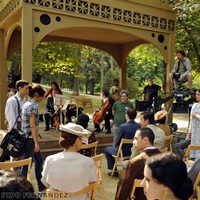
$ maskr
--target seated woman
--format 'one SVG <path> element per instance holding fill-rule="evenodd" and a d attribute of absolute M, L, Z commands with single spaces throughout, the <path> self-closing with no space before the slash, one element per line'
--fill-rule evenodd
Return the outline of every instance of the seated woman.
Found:
<path fill-rule="evenodd" d="M 147 160 L 144 171 L 144 178 L 141 185 L 144 187 L 144 192 L 148 200 L 188 200 L 188 199 L 193 193 L 193 187 L 192 182 L 188 177 L 186 166 L 184 162 L 173 154 L 169 153 L 164 153 L 166 154 L 161 154 L 154 156 L 151 157 Z"/>
<path fill-rule="evenodd" d="M 86 129 L 87 129 L 89 120 L 90 120 L 88 115 L 86 114 L 80 114 L 78 117 L 76 124 L 80 125 L 81 126 Z M 86 156 L 91 157 L 93 154 L 93 149 L 89 148 L 91 149 L 82 149 L 78 152 Z M 88 139 L 88 143 L 91 143 L 96 142 L 96 138 L 94 133 L 93 131 Z"/>
<path fill-rule="evenodd" d="M 46 107 L 47 111 L 44 116 L 45 120 L 45 130 L 43 131 L 47 131 L 50 130 L 50 121 L 52 126 L 59 121 L 60 121 L 60 116 L 59 112 L 55 113 L 53 112 L 55 112 L 54 107 L 54 98 L 56 94 L 61 94 L 61 95 L 63 94 L 61 89 L 59 87 L 57 83 L 56 82 L 52 82 L 51 84 L 51 88 L 48 91 L 45 96 L 46 99 L 47 97 L 47 102 Z M 47 96 L 51 95 L 50 96 L 50 97 Z"/>
<path fill-rule="evenodd" d="M 42 175 L 42 179 L 41 179 L 45 186 L 51 189 L 67 192 L 75 192 L 80 190 L 87 186 L 91 183 L 97 181 L 96 170 L 95 164 L 92 158 L 87 157 L 82 155 L 78 152 L 82 144 L 82 141 L 86 139 L 90 136 L 90 132 L 82 127 L 73 123 L 69 123 L 65 125 L 60 125 L 61 135 L 59 142 L 60 146 L 64 148 L 63 152 L 49 156 L 46 158 Z M 88 198 L 86 194 L 75 200 L 84 200 Z M 72 200 L 75 198 L 70 198 Z"/>

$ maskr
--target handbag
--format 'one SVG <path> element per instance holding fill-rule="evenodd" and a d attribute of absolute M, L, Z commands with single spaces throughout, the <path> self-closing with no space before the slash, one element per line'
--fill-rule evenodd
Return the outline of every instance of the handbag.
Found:
<path fill-rule="evenodd" d="M 18 107 L 18 115 L 14 124 L 11 130 L 8 132 L 7 133 L 3 139 L 0 145 L 1 148 L 5 150 L 5 149 L 9 149 L 10 151 L 10 155 L 14 157 L 20 157 L 24 153 L 24 149 L 26 142 L 27 138 L 25 134 L 19 129 L 14 128 L 17 123 L 20 116 L 20 106 L 18 101 L 16 97 L 15 97 L 17 101 Z"/>

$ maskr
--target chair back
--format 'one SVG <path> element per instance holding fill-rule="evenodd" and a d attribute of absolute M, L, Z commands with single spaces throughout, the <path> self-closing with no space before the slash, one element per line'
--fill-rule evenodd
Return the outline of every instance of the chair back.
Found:
<path fill-rule="evenodd" d="M 190 152 L 190 151 L 195 150 L 199 150 L 200 152 L 200 145 L 189 145 L 185 152 L 183 159 L 183 160 L 187 162 L 189 160 Z"/>
<path fill-rule="evenodd" d="M 143 187 L 141 185 L 143 179 L 134 179 L 133 184 L 131 195 L 131 199 L 134 199 L 135 198 L 134 195 L 136 188 L 137 188 L 141 187 L 139 188 Z"/>
<path fill-rule="evenodd" d="M 197 186 L 197 200 L 200 200 L 200 186 Z"/>
<path fill-rule="evenodd" d="M 95 182 L 93 183 L 92 183 L 85 187 L 79 191 L 75 192 L 65 192 L 59 191 L 48 189 L 47 188 L 46 194 L 46 198 L 45 198 L 46 200 L 55 199 L 60 199 L 64 197 L 71 199 L 73 197 L 75 197 L 86 194 L 90 194 L 88 195 L 88 199 L 92 200 L 96 199 L 93 197 L 95 197 L 96 185 L 97 183 Z"/>
<path fill-rule="evenodd" d="M 113 177 L 116 167 L 117 169 L 117 165 L 119 158 L 120 158 L 122 162 L 125 158 L 129 158 L 131 156 L 125 157 L 124 158 L 123 153 L 122 148 L 124 144 L 133 144 L 133 139 L 128 139 L 122 138 L 121 142 L 120 143 L 118 151 L 116 156 L 114 155 L 111 156 L 115 157 L 115 162 L 112 170 L 111 177 Z"/>
<path fill-rule="evenodd" d="M 15 168 L 24 166 L 28 166 L 27 179 L 28 180 L 30 181 L 30 173 L 32 161 L 32 158 L 31 157 L 29 158 L 17 161 L 15 161 L 9 162 L 11 161 L 5 162 L 0 162 L 0 169 L 4 169 Z"/>
<path fill-rule="evenodd" d="M 93 156 L 92 158 L 95 162 L 97 173 L 97 175 L 100 181 L 101 181 L 101 177 L 102 179 L 101 174 L 101 166 L 103 158 L 104 155 L 102 154 L 98 154 L 100 155 Z"/>
<path fill-rule="evenodd" d="M 87 144 L 82 144 L 80 149 L 90 149 L 90 147 L 93 151 L 92 152 L 94 157 L 96 155 L 97 145 L 98 145 L 98 141 L 95 142 Z"/>
<path fill-rule="evenodd" d="M 199 190 L 198 192 L 199 188 L 200 178 L 200 172 L 199 172 L 193 184 L 193 191 L 194 191 L 192 196 L 191 196 L 189 200 L 193 200 L 193 196 L 195 193 L 196 190 L 198 196 L 198 200 L 200 199 L 200 196 L 198 194 Z"/>

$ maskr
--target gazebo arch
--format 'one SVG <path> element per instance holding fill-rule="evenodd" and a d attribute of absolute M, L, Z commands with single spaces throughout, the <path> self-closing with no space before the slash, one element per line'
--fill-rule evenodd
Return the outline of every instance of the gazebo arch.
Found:
<path fill-rule="evenodd" d="M 126 59 L 130 51 L 140 44 L 147 43 L 152 43 L 159 49 L 162 54 L 167 65 L 167 74 L 172 68 L 174 60 L 175 28 L 175 20 L 176 14 L 172 9 L 170 4 L 174 4 L 175 0 L 171 1 L 163 0 L 127 0 L 123 1 L 119 0 L 114 0 L 110 1 L 104 0 L 67 0 L 63 1 L 53 0 L 1 0 L 0 7 L 0 53 L 0 72 L 1 76 L 0 83 L 0 112 L 1 114 L 0 127 L 3 127 L 4 115 L 3 116 L 6 99 L 6 93 L 5 86 L 7 82 L 7 69 L 6 62 L 8 55 L 14 51 L 17 47 L 21 47 L 22 53 L 22 78 L 32 82 L 32 51 L 40 41 L 61 41 L 74 42 L 87 45 L 104 50 L 112 55 L 116 59 L 121 71 L 121 85 L 124 89 L 126 85 Z M 170 87 L 168 79 L 167 81 L 167 88 Z M 9 42 L 14 40 L 13 44 Z"/>

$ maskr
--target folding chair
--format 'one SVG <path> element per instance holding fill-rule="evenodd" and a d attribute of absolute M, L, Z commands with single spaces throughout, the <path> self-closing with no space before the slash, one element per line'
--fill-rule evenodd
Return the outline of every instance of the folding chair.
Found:
<path fill-rule="evenodd" d="M 28 180 L 30 181 L 30 173 L 32 161 L 32 160 L 31 156 L 30 158 L 17 161 L 7 162 L 0 162 L 0 169 L 2 169 L 15 168 L 24 166 L 28 166 L 27 179 Z"/>
<path fill-rule="evenodd" d="M 101 173 L 101 166 L 103 158 L 103 154 L 100 154 L 92 157 L 95 162 L 96 168 L 97 171 L 96 171 L 98 179 L 97 186 L 100 187 L 101 193 L 101 199 L 104 200 L 105 198 L 104 186 L 103 185 Z"/>
<path fill-rule="evenodd" d="M 87 144 L 82 144 L 80 149 L 91 149 L 89 148 L 93 149 L 92 152 L 92 156 L 96 156 L 96 152 L 98 143 L 98 141 L 95 142 Z"/>
<path fill-rule="evenodd" d="M 200 181 L 200 172 L 199 172 L 194 182 L 193 187 L 194 192 L 192 196 L 191 196 L 189 200 L 193 200 L 193 196 L 195 192 L 196 191 L 197 191 L 198 199 L 199 200 L 199 198 L 200 198 L 198 194 L 199 190 L 198 192 L 199 188 L 198 188 Z"/>
<path fill-rule="evenodd" d="M 190 159 L 190 151 L 195 150 L 199 150 L 200 152 L 200 145 L 189 145 L 185 151 L 184 157 L 183 158 L 183 162 L 184 160 L 186 164 L 191 167 L 194 163 L 194 161 Z"/>
<path fill-rule="evenodd" d="M 85 187 L 79 191 L 75 192 L 66 192 L 58 191 L 49 189 L 48 188 L 46 192 L 46 196 L 45 200 L 58 199 L 66 198 L 67 199 L 71 199 L 73 196 L 73 198 L 81 195 L 88 194 L 88 199 L 93 200 L 95 199 L 96 185 L 98 183 L 94 182 L 96 183 L 92 183 Z"/>
<path fill-rule="evenodd" d="M 122 150 L 122 146 L 126 144 L 133 144 L 133 139 L 128 139 L 122 138 L 121 142 L 119 146 L 119 148 L 117 154 L 118 155 L 111 155 L 115 158 L 115 162 L 112 170 L 111 177 L 113 177 L 116 167 L 117 169 L 117 165 L 119 158 L 121 161 L 121 165 L 122 163 L 125 159 L 129 159 L 130 156 L 128 156 L 124 157 L 123 154 Z"/>
<path fill-rule="evenodd" d="M 142 187 L 141 184 L 143 179 L 134 179 L 133 184 L 131 195 L 131 199 L 135 199 L 134 193 L 135 193 L 136 188 L 141 187 Z"/>
<path fill-rule="evenodd" d="M 197 200 L 200 200 L 200 186 L 197 186 Z"/>

